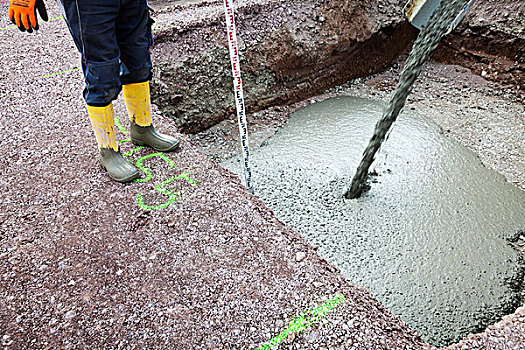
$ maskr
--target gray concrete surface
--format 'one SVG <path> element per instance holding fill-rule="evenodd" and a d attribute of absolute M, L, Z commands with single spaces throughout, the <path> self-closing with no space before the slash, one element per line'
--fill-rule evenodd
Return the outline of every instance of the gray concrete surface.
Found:
<path fill-rule="evenodd" d="M 254 178 L 256 191 L 284 222 L 301 233 L 313 245 L 319 247 L 320 255 L 338 266 L 350 282 L 367 287 L 386 305 L 434 345 L 446 345 L 458 340 L 469 333 L 481 330 L 518 306 L 520 294 L 518 288 L 523 277 L 521 257 L 508 245 L 521 229 L 525 229 L 525 194 L 498 174 L 484 167 L 473 153 L 458 143 L 442 135 L 437 125 L 428 119 L 414 113 L 403 113 L 373 167 L 378 175 L 373 178 L 372 188 L 362 199 L 345 201 L 340 197 L 354 172 L 383 107 L 380 102 L 349 97 L 340 97 L 313 104 L 291 116 L 287 125 L 263 146 L 253 152 Z M 236 169 L 236 160 L 225 163 L 227 168 Z"/>

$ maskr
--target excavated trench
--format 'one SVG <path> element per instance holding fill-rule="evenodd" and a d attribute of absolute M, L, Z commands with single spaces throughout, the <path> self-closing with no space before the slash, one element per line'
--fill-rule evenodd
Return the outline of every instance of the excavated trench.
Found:
<path fill-rule="evenodd" d="M 253 153 L 255 191 L 284 223 L 298 231 L 314 246 L 319 247 L 319 254 L 339 267 L 347 280 L 354 284 L 366 287 L 383 303 L 412 327 L 428 342 L 435 345 L 448 345 L 471 333 L 479 331 L 515 309 L 520 304 L 520 283 L 523 278 L 524 266 L 518 253 L 509 245 L 525 227 L 525 193 L 505 181 L 501 175 L 484 167 L 476 156 L 463 146 L 441 134 L 438 126 L 427 118 L 415 113 L 406 113 L 401 116 L 377 160 L 370 192 L 359 200 L 342 200 L 342 193 L 349 183 L 384 105 L 377 101 L 352 97 L 340 97 L 313 104 L 293 114 L 287 125 Z M 242 177 L 243 169 L 238 157 L 222 164 Z"/>
<path fill-rule="evenodd" d="M 367 2 L 296 1 L 285 4 L 274 2 L 248 5 L 239 9 L 238 24 L 241 37 L 242 63 L 250 123 L 266 123 L 266 131 L 255 124 L 253 129 L 262 130 L 253 154 L 256 192 L 283 222 L 298 231 L 313 245 L 319 247 L 319 254 L 339 267 L 348 282 L 369 288 L 382 302 L 432 344 L 439 346 L 450 344 L 471 333 L 481 331 L 522 304 L 524 269 L 523 257 L 510 246 L 525 235 L 525 194 L 494 171 L 486 168 L 473 152 L 444 135 L 436 124 L 416 112 L 404 112 L 376 162 L 371 191 L 360 200 L 346 201 L 341 198 L 344 186 L 348 185 L 383 107 L 381 101 L 334 94 L 336 98 L 313 104 L 294 113 L 282 129 L 283 120 L 271 120 L 282 107 L 318 96 L 326 90 L 356 78 L 365 78 L 392 66 L 414 39 L 417 32 L 400 18 L 402 1 L 381 1 L 377 7 Z M 236 146 L 235 124 L 227 120 L 233 113 L 228 54 L 219 17 L 197 23 L 192 27 L 166 30 L 159 36 L 155 53 L 157 70 L 153 85 L 154 100 L 164 114 L 174 120 L 182 131 L 199 134 L 191 137 L 216 159 L 221 160 Z M 439 48 L 435 58 L 443 62 L 461 64 L 487 79 L 508 85 L 508 92 L 523 99 L 523 26 L 520 18 L 525 6 L 516 1 L 509 2 L 512 11 L 504 17 L 514 31 L 504 31 L 499 19 L 485 18 L 499 6 L 489 1 L 479 1 L 461 26 Z M 241 175 L 236 158 L 222 164 Z M 218 129 L 223 134 L 218 137 L 210 138 Z M 279 128 L 277 134 L 260 143 Z M 506 47 L 497 56 L 497 47 Z M 494 45 L 483 45 L 493 39 Z"/>

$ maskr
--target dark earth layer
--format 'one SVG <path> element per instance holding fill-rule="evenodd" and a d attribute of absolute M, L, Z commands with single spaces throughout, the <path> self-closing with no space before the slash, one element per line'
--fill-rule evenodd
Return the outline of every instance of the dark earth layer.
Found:
<path fill-rule="evenodd" d="M 500 1 L 492 0 L 478 1 L 474 2 L 474 4 L 466 17 L 454 33 L 445 38 L 434 56 L 438 60 L 442 62 L 460 64 L 471 69 L 477 74 L 482 76 L 486 79 L 507 85 L 517 90 L 516 93 L 521 96 L 525 95 L 525 2 L 521 0 Z"/>
<path fill-rule="evenodd" d="M 247 2 L 238 9 L 236 20 L 239 34 L 243 80 L 246 92 L 246 101 L 252 113 L 273 105 L 289 104 L 317 94 L 352 78 L 366 76 L 385 69 L 391 64 L 415 37 L 415 29 L 403 21 L 400 10 L 405 1 L 365 0 L 352 1 L 298 0 L 284 2 L 268 1 Z M 213 15 L 181 29 L 178 17 L 172 17 L 174 7 L 158 9 L 159 29 L 156 51 L 156 77 L 153 85 L 154 101 L 166 116 L 173 118 L 182 131 L 195 133 L 218 123 L 233 112 L 234 101 L 231 92 L 232 81 L 222 8 L 217 8 L 216 3 L 205 3 L 201 6 L 209 10 L 214 9 Z"/>
<path fill-rule="evenodd" d="M 241 61 L 249 112 L 253 113 L 270 106 L 285 105 L 315 96 L 327 89 L 342 84 L 352 78 L 369 76 L 390 66 L 403 50 L 408 49 L 417 31 L 405 22 L 401 14 L 405 1 L 362 1 L 296 0 L 287 2 L 277 1 L 244 1 L 237 12 L 237 24 L 240 35 Z M 154 99 L 165 115 L 171 117 L 183 131 L 193 133 L 212 126 L 233 114 L 229 62 L 222 9 L 216 2 L 203 2 L 198 6 L 209 15 L 205 18 L 196 18 L 183 4 L 175 5 L 164 2 L 158 4 L 157 70 L 153 85 Z M 478 0 L 458 30 L 448 37 L 437 51 L 435 57 L 442 62 L 457 63 L 472 69 L 477 74 L 514 87 L 517 95 L 522 95 L 525 88 L 524 44 L 525 40 L 524 18 L 525 4 L 519 0 L 504 2 L 489 0 Z"/>

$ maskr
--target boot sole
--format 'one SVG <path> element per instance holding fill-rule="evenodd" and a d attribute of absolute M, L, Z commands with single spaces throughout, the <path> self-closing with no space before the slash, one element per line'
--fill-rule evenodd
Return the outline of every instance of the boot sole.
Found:
<path fill-rule="evenodd" d="M 102 168 L 108 175 L 111 179 L 117 182 L 122 183 L 128 183 L 140 177 L 140 173 L 138 172 L 129 177 L 123 178 L 117 178 L 112 176 L 105 167 L 101 164 L 100 165 Z"/>

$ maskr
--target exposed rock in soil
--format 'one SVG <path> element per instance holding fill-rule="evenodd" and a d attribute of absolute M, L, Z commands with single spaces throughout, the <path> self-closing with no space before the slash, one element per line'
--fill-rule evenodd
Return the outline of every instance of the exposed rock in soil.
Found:
<path fill-rule="evenodd" d="M 472 70 L 486 79 L 512 86 L 517 90 L 517 95 L 525 95 L 525 2 L 521 0 L 500 1 L 486 0 L 478 0 L 472 7 L 467 16 L 455 32 L 447 36 L 436 52 L 435 58 L 441 62 L 459 64 Z"/>
<path fill-rule="evenodd" d="M 255 112 L 272 105 L 293 103 L 317 94 L 352 78 L 366 76 L 385 69 L 392 63 L 414 38 L 416 31 L 401 18 L 401 8 L 404 1 L 342 1 L 302 0 L 289 2 L 270 1 L 240 6 L 237 13 L 237 22 L 241 52 L 241 63 L 247 102 L 249 112 Z M 163 24 L 176 29 L 162 30 L 157 37 L 156 62 L 156 76 L 153 82 L 154 101 L 166 115 L 174 119 L 183 132 L 197 132 L 218 123 L 233 112 L 232 82 L 223 15 L 219 10 L 215 16 L 192 26 L 177 26 L 172 22 Z"/>

